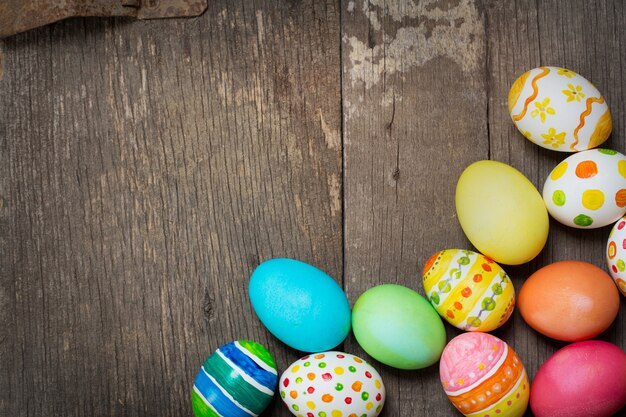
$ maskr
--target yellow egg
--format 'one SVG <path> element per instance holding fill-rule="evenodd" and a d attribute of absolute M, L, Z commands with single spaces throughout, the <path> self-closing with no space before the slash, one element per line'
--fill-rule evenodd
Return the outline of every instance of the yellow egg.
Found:
<path fill-rule="evenodd" d="M 540 253 L 546 243 L 549 223 L 547 210 L 540 194 L 531 182 L 520 172 L 508 165 L 495 161 L 483 160 L 471 164 L 460 176 L 456 190 L 456 207 L 458 219 L 465 234 L 478 251 L 499 263 L 513 265 L 517 265 L 530 261 Z"/>
<path fill-rule="evenodd" d="M 515 301 L 515 291 L 512 283 L 505 271 L 494 261 L 478 253 L 472 251 L 455 249 L 447 249 L 430 256 L 423 270 L 423 285 L 426 296 L 437 311 L 444 319 L 457 328 L 468 331 L 488 332 L 500 327 L 510 316 L 513 310 Z"/>

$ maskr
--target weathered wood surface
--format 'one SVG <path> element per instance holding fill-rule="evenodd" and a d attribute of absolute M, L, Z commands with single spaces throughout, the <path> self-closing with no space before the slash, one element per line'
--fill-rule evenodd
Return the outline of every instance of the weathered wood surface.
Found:
<path fill-rule="evenodd" d="M 339 5 L 333 2 L 279 3 L 271 1 L 253 6 L 246 2 L 214 1 L 201 19 L 136 22 L 113 19 L 75 19 L 4 40 L 5 72 L 1 84 L 1 141 L 2 251 L 0 355 L 0 416 L 189 416 L 190 387 L 201 363 L 216 347 L 233 339 L 252 338 L 270 347 L 282 369 L 300 355 L 283 347 L 254 320 L 247 294 L 248 276 L 261 259 L 287 255 L 319 265 L 340 279 L 342 275 L 342 238 L 339 37 Z M 282 409 L 278 400 L 272 409 Z"/>
<path fill-rule="evenodd" d="M 509 119 L 505 100 L 511 83 L 521 72 L 538 65 L 563 65 L 584 74 L 604 93 L 613 113 L 614 130 L 608 146 L 625 152 L 626 4 L 620 1 L 368 1 L 238 2 L 211 1 L 207 13 L 198 19 L 139 22 L 117 19 L 73 19 L 0 41 L 0 324 L 0 416 L 190 416 L 189 389 L 200 362 L 216 347 L 233 339 L 250 338 L 269 346 L 282 370 L 300 355 L 274 339 L 253 317 L 245 289 L 250 272 L 260 261 L 280 255 L 301 259 L 324 269 L 343 284 L 352 303 L 367 288 L 380 283 L 399 283 L 421 291 L 420 270 L 431 253 L 449 247 L 470 247 L 456 220 L 453 199 L 457 176 L 472 161 L 489 158 L 507 162 L 524 172 L 538 188 L 562 155 L 539 148 L 521 137 Z M 456 416 L 439 385 L 436 366 L 419 372 L 401 372 L 373 362 L 385 379 L 389 398 L 382 416 Z M 603 267 L 608 228 L 583 233 L 552 222 L 548 245 L 535 261 L 508 270 L 518 290 L 526 277 L 538 267 L 560 259 L 581 259 Z M 514 346 L 531 375 L 561 345 L 530 330 L 516 311 L 511 323 L 494 333 Z M 617 322 L 601 337 L 626 348 L 626 308 L 623 302 Z M 277 399 L 264 415 L 290 416 Z M 342 348 L 352 353 L 363 354 L 351 335 Z M 458 333 L 447 325 L 449 337 Z"/>

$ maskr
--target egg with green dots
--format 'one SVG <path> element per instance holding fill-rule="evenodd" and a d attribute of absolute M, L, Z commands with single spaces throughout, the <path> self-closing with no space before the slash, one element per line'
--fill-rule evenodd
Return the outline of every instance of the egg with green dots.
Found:
<path fill-rule="evenodd" d="M 613 223 L 626 214 L 626 156 L 616 151 L 608 149 L 593 149 L 574 154 L 559 163 L 551 172 L 545 182 L 543 190 L 543 198 L 550 215 L 562 224 L 576 228 L 599 228 Z"/>
<path fill-rule="evenodd" d="M 341 352 L 330 351 L 321 353 L 308 355 L 298 360 L 289 366 L 281 376 L 279 384 L 279 391 L 282 400 L 291 413 L 296 416 L 317 417 L 376 417 L 381 413 L 385 400 L 385 388 L 378 372 L 369 364 L 357 356 Z"/>
<path fill-rule="evenodd" d="M 606 253 L 606 259 L 609 272 L 622 295 L 626 297 L 626 216 L 617 222 L 610 233 L 607 244 Z"/>

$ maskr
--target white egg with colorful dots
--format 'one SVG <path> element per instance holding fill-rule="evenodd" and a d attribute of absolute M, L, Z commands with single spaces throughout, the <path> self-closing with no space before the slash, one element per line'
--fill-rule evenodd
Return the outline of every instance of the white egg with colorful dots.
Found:
<path fill-rule="evenodd" d="M 292 414 L 298 417 L 377 417 L 382 410 L 385 400 L 385 388 L 378 372 L 369 364 L 359 357 L 347 353 L 331 351 L 306 356 L 293 363 L 285 370 L 280 379 L 279 388 L 282 400 Z"/>
<path fill-rule="evenodd" d="M 626 156 L 616 151 L 608 149 L 593 149 L 571 155 L 555 167 L 546 180 L 543 190 L 543 198 L 550 215 L 563 224 L 577 228 L 596 228 L 605 226 L 613 223 L 626 214 Z"/>
<path fill-rule="evenodd" d="M 582 76 L 568 69 L 556 67 L 544 66 L 523 73 L 513 84 L 508 95 L 509 113 L 518 130 L 530 141 L 544 148 L 565 152 L 574 152 L 590 149 L 601 145 L 610 135 L 612 128 L 611 114 L 604 98 L 593 84 Z"/>
<path fill-rule="evenodd" d="M 611 275 L 622 295 L 626 297 L 626 217 L 622 217 L 614 226 L 609 236 L 607 246 L 606 257 L 610 275 Z"/>

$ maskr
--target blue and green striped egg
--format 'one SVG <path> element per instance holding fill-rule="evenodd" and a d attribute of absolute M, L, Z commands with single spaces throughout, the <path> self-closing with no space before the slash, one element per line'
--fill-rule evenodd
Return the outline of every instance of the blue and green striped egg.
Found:
<path fill-rule="evenodd" d="M 200 369 L 194 382 L 192 394 L 192 407 L 196 417 L 256 417 L 268 406 L 274 394 L 278 380 L 277 369 L 273 358 L 266 348 L 255 342 L 242 340 L 231 342 L 222 346 L 209 356 Z"/>

